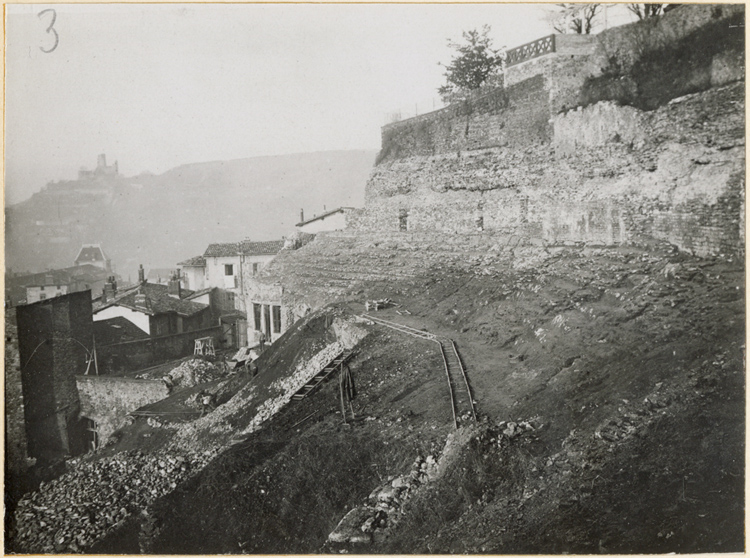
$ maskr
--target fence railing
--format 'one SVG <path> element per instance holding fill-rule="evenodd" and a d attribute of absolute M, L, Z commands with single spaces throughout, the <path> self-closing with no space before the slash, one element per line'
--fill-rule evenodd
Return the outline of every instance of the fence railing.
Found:
<path fill-rule="evenodd" d="M 507 51 L 505 65 L 508 67 L 524 62 L 531 59 L 555 52 L 555 35 L 554 34 L 536 40 Z"/>
<path fill-rule="evenodd" d="M 544 55 L 556 52 L 556 48 L 555 35 L 553 34 L 533 41 L 507 51 L 504 66 L 507 68 Z M 442 109 L 447 105 L 441 101 L 434 99 L 430 102 L 419 103 L 409 107 L 384 114 L 384 121 L 386 125 L 404 120 L 408 120 L 420 115 Z"/>

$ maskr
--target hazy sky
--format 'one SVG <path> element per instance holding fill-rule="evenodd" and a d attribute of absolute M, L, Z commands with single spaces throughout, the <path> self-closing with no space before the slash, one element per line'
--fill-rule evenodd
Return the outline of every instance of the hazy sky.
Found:
<path fill-rule="evenodd" d="M 551 33 L 546 6 L 529 4 L 459 5 L 287 5 L 247 4 L 97 5 L 7 5 L 6 36 L 6 205 L 26 198 L 52 180 L 76 178 L 79 167 L 94 168 L 97 154 L 106 152 L 109 162 L 118 160 L 121 173 L 130 176 L 147 170 L 158 174 L 184 163 L 312 151 L 380 148 L 380 128 L 390 112 L 432 111 L 443 77 L 438 62 L 449 62 L 452 52 L 445 43 L 448 38 L 460 40 L 462 31 L 490 24 L 496 45 L 511 48 Z M 49 7 L 55 10 L 54 28 L 59 40 L 55 50 L 53 31 L 47 32 L 53 13 L 38 14 Z"/>

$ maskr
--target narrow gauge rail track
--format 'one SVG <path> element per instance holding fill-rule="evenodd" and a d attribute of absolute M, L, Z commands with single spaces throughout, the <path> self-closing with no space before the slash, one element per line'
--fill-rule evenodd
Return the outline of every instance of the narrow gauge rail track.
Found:
<path fill-rule="evenodd" d="M 467 417 L 475 422 L 477 420 L 475 407 L 466 372 L 454 341 L 448 338 L 439 338 L 434 334 L 364 313 L 361 317 L 383 326 L 388 327 L 397 331 L 423 339 L 432 341 L 438 344 L 443 361 L 449 388 L 454 425 L 457 429 L 460 422 Z"/>

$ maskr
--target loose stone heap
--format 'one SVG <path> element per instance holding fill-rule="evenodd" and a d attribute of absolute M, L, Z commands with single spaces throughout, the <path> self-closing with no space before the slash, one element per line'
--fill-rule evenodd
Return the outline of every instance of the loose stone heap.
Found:
<path fill-rule="evenodd" d="M 334 531 L 329 534 L 328 541 L 334 543 L 369 543 L 374 540 L 385 536 L 384 530 L 396 523 L 402 514 L 403 506 L 421 486 L 436 477 L 438 468 L 436 458 L 429 454 L 425 459 L 419 455 L 412 465 L 409 473 L 389 480 L 383 485 L 375 489 L 368 497 L 368 505 L 359 507 L 352 510 L 344 517 Z"/>
<path fill-rule="evenodd" d="M 191 474 L 205 466 L 210 456 L 205 454 L 189 455 L 168 454 L 148 455 L 136 450 L 122 453 L 93 462 L 83 462 L 61 477 L 48 483 L 43 483 L 38 491 L 29 494 L 19 502 L 16 512 L 16 542 L 18 551 L 33 553 L 80 553 L 107 532 L 121 525 L 132 514 L 146 509 L 155 499 L 168 493 Z"/>
<path fill-rule="evenodd" d="M 196 358 L 183 362 L 177 367 L 171 370 L 166 376 L 175 388 L 186 388 L 205 383 L 222 378 L 227 375 L 228 371 L 223 363 L 217 364 L 212 363 L 205 360 Z"/>

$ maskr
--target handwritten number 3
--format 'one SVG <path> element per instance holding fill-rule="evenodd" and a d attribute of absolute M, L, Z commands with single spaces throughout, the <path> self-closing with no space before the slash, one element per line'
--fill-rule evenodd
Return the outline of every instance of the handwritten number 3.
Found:
<path fill-rule="evenodd" d="M 43 47 L 39 47 L 42 52 L 46 53 L 50 53 L 56 49 L 58 45 L 59 41 L 59 37 L 57 31 L 53 27 L 55 23 L 56 19 L 56 11 L 53 9 L 46 9 L 38 13 L 38 17 L 42 18 L 45 13 L 51 12 L 52 16 L 52 20 L 46 30 L 46 33 L 53 33 L 55 39 L 54 44 L 49 50 L 45 50 Z"/>

